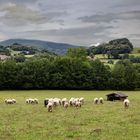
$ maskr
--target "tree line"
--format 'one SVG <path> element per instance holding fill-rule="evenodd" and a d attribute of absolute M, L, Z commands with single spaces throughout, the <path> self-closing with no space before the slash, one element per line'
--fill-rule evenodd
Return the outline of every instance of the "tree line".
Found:
<path fill-rule="evenodd" d="M 133 46 L 131 42 L 126 38 L 120 38 L 122 39 L 117 39 L 109 41 L 108 43 L 104 43 L 100 44 L 97 46 L 92 46 L 89 48 L 88 49 L 88 54 L 91 56 L 97 54 L 101 54 L 105 55 L 105 53 L 108 57 L 109 58 L 119 59 L 121 58 L 120 54 L 127 54 L 131 53 L 132 49 L 133 51 Z"/>
<path fill-rule="evenodd" d="M 105 89 L 126 90 L 133 90 L 140 87 L 140 64 L 134 64 L 127 60 L 120 61 L 115 64 L 113 68 L 111 68 L 107 65 L 103 64 L 99 59 L 92 61 L 86 58 L 86 53 L 85 49 L 77 48 L 79 49 L 69 49 L 65 56 L 41 57 L 40 58 L 36 57 L 29 60 L 21 63 L 17 63 L 13 60 L 8 60 L 4 62 L 0 62 L 0 89 L 90 89 L 101 90 Z"/>

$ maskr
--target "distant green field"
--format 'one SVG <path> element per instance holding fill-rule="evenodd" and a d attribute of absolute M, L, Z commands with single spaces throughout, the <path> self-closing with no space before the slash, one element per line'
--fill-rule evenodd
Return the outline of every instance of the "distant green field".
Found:
<path fill-rule="evenodd" d="M 25 55 L 26 58 L 30 58 L 34 56 L 35 55 Z"/>
<path fill-rule="evenodd" d="M 140 51 L 140 48 L 134 48 L 132 52 L 133 54 L 137 54 L 138 52 L 139 49 Z"/>
<path fill-rule="evenodd" d="M 114 102 L 105 101 L 103 105 L 93 105 L 93 97 L 102 97 L 106 98 L 106 94 L 112 91 L 75 91 L 41 90 L 36 91 L 0 91 L 0 140 L 140 140 L 140 111 L 139 107 L 140 99 L 140 91 L 124 91 L 129 97 L 131 103 L 130 108 L 126 109 L 123 108 L 122 102 L 118 101 Z M 69 99 L 72 97 L 85 97 L 85 104 L 79 109 L 72 107 L 65 109 L 61 106 L 57 107 L 52 113 L 48 113 L 46 108 L 43 105 L 43 100 L 47 97 L 57 97 L 61 98 L 65 97 Z M 25 104 L 25 99 L 30 97 L 39 99 L 39 105 L 29 105 Z M 3 102 L 5 98 L 14 98 L 17 100 L 17 104 L 11 105 L 7 105 Z M 96 131 L 97 128 L 100 131 Z"/>
<path fill-rule="evenodd" d="M 129 54 L 131 57 L 132 55 L 136 57 L 139 56 L 140 58 L 140 53 L 134 53 L 136 54 L 132 53 L 134 54 Z"/>

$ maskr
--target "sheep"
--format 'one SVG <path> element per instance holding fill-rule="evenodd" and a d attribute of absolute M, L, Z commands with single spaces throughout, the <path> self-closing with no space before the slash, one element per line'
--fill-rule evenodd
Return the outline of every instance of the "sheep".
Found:
<path fill-rule="evenodd" d="M 67 98 L 63 98 L 62 101 L 61 100 L 63 107 L 64 105 L 64 103 L 68 101 Z"/>
<path fill-rule="evenodd" d="M 44 106 L 47 107 L 49 100 L 47 97 L 44 101 Z"/>
<path fill-rule="evenodd" d="M 68 102 L 65 102 L 64 105 L 65 108 L 68 108 L 69 104 Z"/>
<path fill-rule="evenodd" d="M 52 103 L 53 106 L 54 104 L 54 102 L 53 98 L 49 98 L 49 101 L 47 101 Z"/>
<path fill-rule="evenodd" d="M 80 101 L 76 101 L 75 104 L 76 109 L 77 108 L 81 107 L 81 102 Z"/>
<path fill-rule="evenodd" d="M 34 102 L 34 99 L 30 98 L 28 99 L 26 99 L 26 103 L 31 104 L 35 103 Z"/>
<path fill-rule="evenodd" d="M 82 97 L 78 100 L 80 101 L 83 106 L 84 103 L 84 98 Z"/>
<path fill-rule="evenodd" d="M 73 106 L 77 105 L 76 104 L 76 102 L 79 102 L 79 98 L 74 98 L 73 102 Z"/>
<path fill-rule="evenodd" d="M 70 106 L 74 106 L 74 98 L 72 97 L 69 101 Z"/>
<path fill-rule="evenodd" d="M 16 100 L 14 99 L 12 99 L 13 103 L 16 103 Z"/>
<path fill-rule="evenodd" d="M 94 98 L 94 104 L 98 104 L 98 98 Z"/>
<path fill-rule="evenodd" d="M 126 98 L 123 102 L 124 108 L 128 108 L 130 103 L 131 102 L 127 99 Z"/>
<path fill-rule="evenodd" d="M 99 99 L 99 103 L 103 104 L 104 100 L 101 96 Z"/>
<path fill-rule="evenodd" d="M 60 102 L 62 101 L 58 98 L 54 98 L 53 100 L 54 104 L 54 106 L 62 105 L 61 104 Z"/>
<path fill-rule="evenodd" d="M 29 104 L 29 99 L 26 99 L 25 103 Z"/>
<path fill-rule="evenodd" d="M 34 103 L 36 104 L 40 103 L 39 102 L 37 98 L 34 98 Z"/>
<path fill-rule="evenodd" d="M 53 103 L 51 102 L 49 102 L 47 106 L 48 112 L 52 112 L 53 110 Z"/>
<path fill-rule="evenodd" d="M 61 99 L 58 98 L 59 104 L 60 106 L 61 104 Z"/>
<path fill-rule="evenodd" d="M 28 100 L 27 98 L 25 102 L 28 104 L 38 104 L 39 103 L 37 98 L 31 99 L 33 98 L 29 98 Z"/>
<path fill-rule="evenodd" d="M 13 104 L 17 102 L 13 101 L 16 99 L 12 100 L 14 99 L 5 99 L 5 103 L 8 104 Z"/>
<path fill-rule="evenodd" d="M 61 105 L 61 99 L 59 98 L 55 98 L 53 99 L 57 101 L 57 105 Z"/>

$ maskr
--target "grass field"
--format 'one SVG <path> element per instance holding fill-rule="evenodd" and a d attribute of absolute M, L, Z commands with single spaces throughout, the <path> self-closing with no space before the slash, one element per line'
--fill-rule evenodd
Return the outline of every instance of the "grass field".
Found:
<path fill-rule="evenodd" d="M 140 49 L 140 48 L 134 48 L 132 52 L 132 53 L 137 54 Z"/>
<path fill-rule="evenodd" d="M 123 92 L 128 95 L 131 103 L 130 108 L 126 109 L 123 108 L 122 102 L 118 101 L 114 102 L 105 101 L 103 105 L 94 105 L 92 102 L 94 97 L 105 97 L 106 94 L 112 91 L 56 91 L 44 90 L 40 91 L 37 91 L 0 91 L 0 140 L 140 140 L 140 91 L 129 91 Z M 79 109 L 72 107 L 65 109 L 61 106 L 55 109 L 53 113 L 48 113 L 46 108 L 43 105 L 43 99 L 47 97 L 57 97 L 61 98 L 66 97 L 69 99 L 71 97 L 85 97 L 85 104 Z M 39 105 L 29 105 L 25 104 L 25 99 L 30 97 L 39 99 Z M 7 105 L 3 102 L 5 98 L 14 98 L 17 100 L 17 104 L 11 105 Z M 96 131 L 97 128 L 100 131 Z"/>

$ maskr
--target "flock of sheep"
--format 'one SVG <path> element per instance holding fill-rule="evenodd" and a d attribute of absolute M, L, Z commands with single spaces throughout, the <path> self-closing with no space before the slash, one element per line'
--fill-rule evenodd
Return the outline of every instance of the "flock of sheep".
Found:
<path fill-rule="evenodd" d="M 68 108 L 69 106 L 79 108 L 83 105 L 84 105 L 84 99 L 83 97 L 79 98 L 72 98 L 74 97 L 70 98 L 70 100 L 69 100 L 66 98 L 61 99 L 59 98 L 46 98 L 44 101 L 44 106 L 47 107 L 48 112 L 52 112 L 54 107 L 61 105 L 65 108 Z M 28 104 L 38 104 L 39 102 L 37 98 L 29 98 L 27 99 L 26 99 L 25 103 Z M 101 96 L 98 100 L 97 96 L 95 99 L 94 97 L 93 103 L 96 104 L 103 104 L 104 102 L 104 100 Z M 5 103 L 8 104 L 15 104 L 16 102 L 16 100 L 14 99 L 5 99 Z M 124 108 L 128 108 L 130 103 L 131 102 L 127 99 L 126 98 L 123 102 L 123 104 Z"/>
<path fill-rule="evenodd" d="M 52 112 L 53 111 L 53 107 L 55 107 L 61 105 L 65 108 L 69 108 L 67 107 L 72 106 L 77 108 L 81 107 L 84 103 L 84 98 L 83 97 L 79 98 L 73 98 L 73 97 L 69 100 L 66 98 L 61 99 L 59 98 L 49 98 L 51 99 L 47 98 L 45 99 L 44 102 L 44 106 L 47 107 L 48 111 L 48 112 Z"/>

